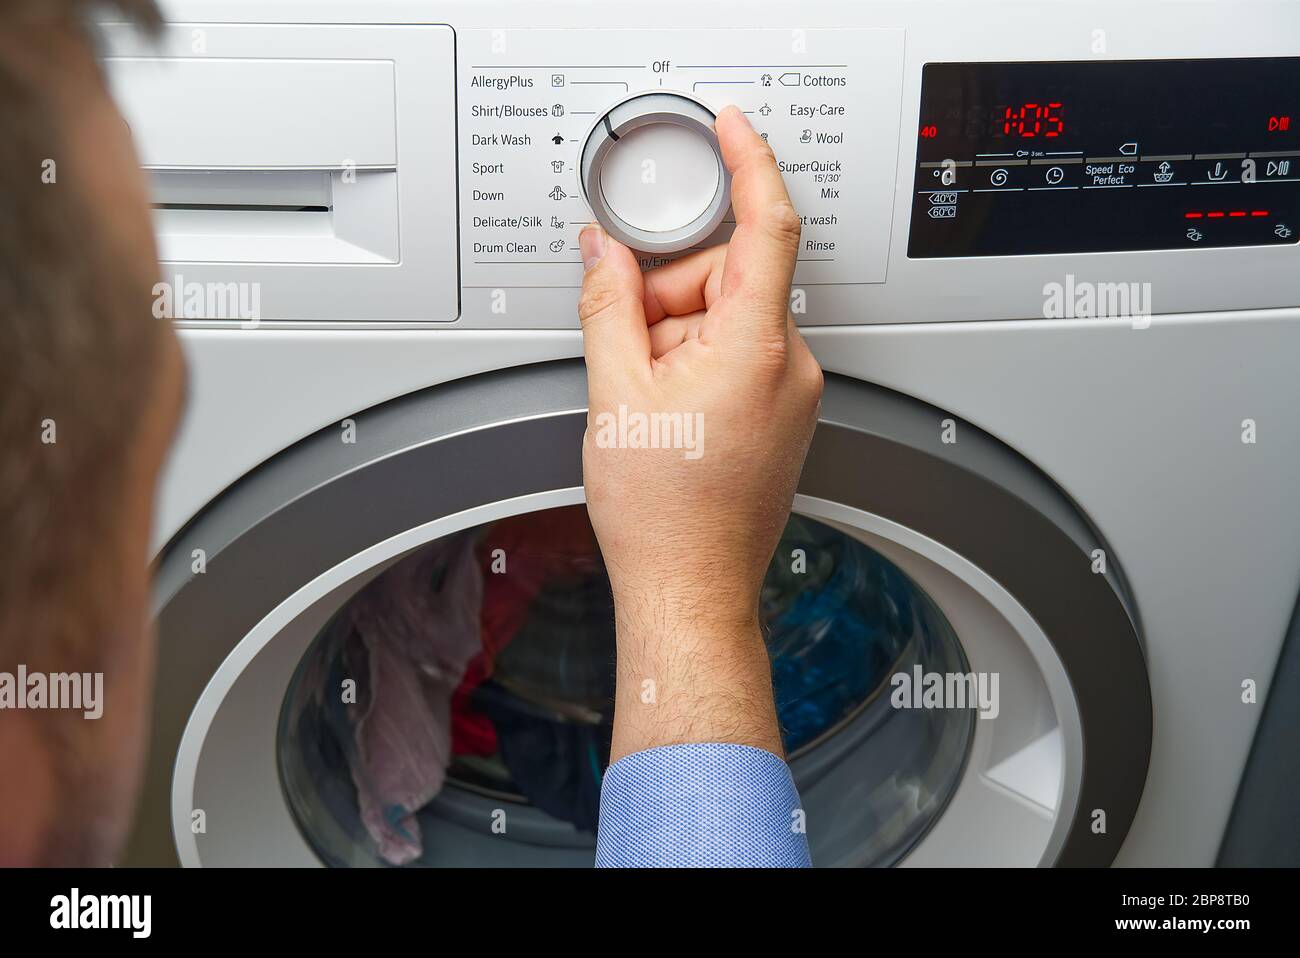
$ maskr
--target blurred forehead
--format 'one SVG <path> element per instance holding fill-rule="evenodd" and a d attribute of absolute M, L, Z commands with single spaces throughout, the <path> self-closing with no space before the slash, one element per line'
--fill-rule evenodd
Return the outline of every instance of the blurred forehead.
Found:
<path fill-rule="evenodd" d="M 24 80 L 38 85 L 44 95 L 62 100 L 101 86 L 98 71 L 87 35 L 79 24 L 67 20 L 30 15 L 8 16 L 0 11 L 0 62 Z"/>
<path fill-rule="evenodd" d="M 83 27 L 73 21 L 7 16 L 0 0 L 0 75 L 9 75 L 0 95 L 0 129 L 6 132 L 24 121 L 33 135 L 50 137 L 50 144 L 31 143 L 41 167 L 30 172 L 37 189 L 68 191 L 60 208 L 63 214 L 85 219 L 85 228 L 79 231 L 80 258 L 94 262 L 93 280 L 100 284 L 101 302 L 126 303 L 125 310 L 140 309 L 137 321 L 124 313 L 117 318 L 124 324 L 154 322 L 149 309 L 159 272 L 147 182 L 139 166 L 130 131 L 111 98 L 91 42 Z M 5 101 L 11 95 L 32 99 L 24 108 Z M 172 348 L 162 356 L 163 362 L 180 366 Z M 31 189 L 27 184 L 0 183 L 0 189 Z M 49 122 L 32 125 L 33 108 Z M 45 172 L 52 160 L 54 175 L 52 183 Z M 178 387 L 168 398 L 175 401 L 181 392 Z"/>
<path fill-rule="evenodd" d="M 0 23 L 0 64 L 40 97 L 50 113 L 59 142 L 49 144 L 47 160 L 53 160 L 54 182 L 45 184 L 49 189 L 69 185 L 78 191 L 109 249 L 131 260 L 116 265 L 152 285 L 156 271 L 154 244 L 147 191 L 126 124 L 111 99 L 88 37 L 78 25 L 65 21 L 29 18 Z"/>

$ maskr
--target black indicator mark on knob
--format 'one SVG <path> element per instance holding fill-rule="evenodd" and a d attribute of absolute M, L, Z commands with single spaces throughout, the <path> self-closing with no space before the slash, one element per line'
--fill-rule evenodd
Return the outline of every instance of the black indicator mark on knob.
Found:
<path fill-rule="evenodd" d="M 608 114 L 606 114 L 603 119 L 604 124 L 609 135 L 614 141 L 618 141 L 621 138 L 613 131 Z"/>

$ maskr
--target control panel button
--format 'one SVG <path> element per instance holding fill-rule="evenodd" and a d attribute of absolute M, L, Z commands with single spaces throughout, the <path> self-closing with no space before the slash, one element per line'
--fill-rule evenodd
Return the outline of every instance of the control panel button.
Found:
<path fill-rule="evenodd" d="M 702 242 L 717 229 L 730 207 L 730 177 L 725 168 L 713 128 L 714 113 L 698 101 L 681 93 L 656 91 L 633 96 L 612 107 L 595 124 L 583 145 L 580 162 L 581 185 L 594 214 L 610 234 L 632 248 L 653 253 L 672 253 Z"/>
<path fill-rule="evenodd" d="M 661 123 L 635 129 L 619 140 L 607 155 L 600 173 L 600 189 L 610 210 L 622 221 L 647 232 L 664 233 L 684 229 L 703 215 L 713 201 L 720 177 L 714 153 L 704 138 L 683 126 Z"/>

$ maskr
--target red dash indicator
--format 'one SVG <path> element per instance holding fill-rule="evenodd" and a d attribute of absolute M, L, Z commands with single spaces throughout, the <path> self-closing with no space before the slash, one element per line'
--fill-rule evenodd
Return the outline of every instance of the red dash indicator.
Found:
<path fill-rule="evenodd" d="M 1188 211 L 1183 214 L 1186 219 L 1216 218 L 1244 218 L 1248 217 L 1263 218 L 1269 216 L 1269 210 L 1236 210 L 1232 211 Z"/>

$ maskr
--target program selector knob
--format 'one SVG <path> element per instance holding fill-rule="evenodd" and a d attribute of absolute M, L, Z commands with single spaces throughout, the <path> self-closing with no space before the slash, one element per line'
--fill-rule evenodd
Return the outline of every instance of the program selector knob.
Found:
<path fill-rule="evenodd" d="M 654 91 L 631 95 L 608 110 L 594 125 L 583 146 L 579 166 L 582 189 L 593 214 L 609 234 L 634 249 L 661 255 L 679 251 L 701 242 L 714 232 L 730 210 L 730 175 L 725 168 L 714 128 L 715 113 L 698 100 L 680 92 Z"/>

